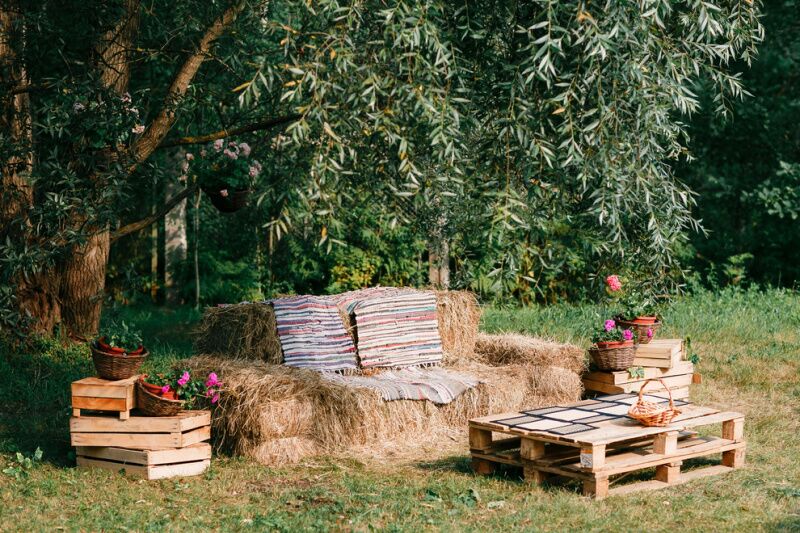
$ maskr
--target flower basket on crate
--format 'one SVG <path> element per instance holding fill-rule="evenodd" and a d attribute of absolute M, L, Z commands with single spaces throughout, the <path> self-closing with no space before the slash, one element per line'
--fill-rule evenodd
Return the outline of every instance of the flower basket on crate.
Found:
<path fill-rule="evenodd" d="M 596 367 L 601 370 L 624 370 L 633 366 L 633 361 L 635 357 L 635 343 L 637 335 L 635 330 L 625 329 L 620 329 L 619 324 L 613 320 L 606 320 L 602 329 L 595 332 L 592 338 L 594 346 L 589 349 L 589 353 Z"/>
<path fill-rule="evenodd" d="M 648 379 L 642 385 L 639 392 L 638 401 L 628 410 L 628 416 L 649 427 L 663 427 L 668 425 L 681 411 L 675 407 L 671 391 L 661 379 L 657 379 L 667 391 L 669 396 L 669 401 L 668 406 L 653 402 L 645 401 L 643 395 L 646 385 L 651 381 L 656 381 L 656 379 Z"/>
<path fill-rule="evenodd" d="M 137 406 L 145 415 L 152 416 L 174 416 L 180 413 L 183 409 L 185 401 L 169 399 L 165 397 L 157 395 L 150 391 L 142 376 L 137 383 Z"/>
<path fill-rule="evenodd" d="M 97 343 L 93 342 L 90 346 L 93 362 L 99 377 L 113 381 L 117 381 L 127 379 L 136 375 L 142 364 L 149 354 L 149 351 L 143 349 L 139 354 L 135 355 L 128 353 L 112 353 L 103 351 Z"/>
<path fill-rule="evenodd" d="M 626 320 L 622 318 L 618 318 L 616 321 L 621 327 L 638 331 L 637 332 L 638 342 L 641 344 L 647 344 L 655 337 L 662 324 L 656 317 L 638 317 L 632 320 Z"/>

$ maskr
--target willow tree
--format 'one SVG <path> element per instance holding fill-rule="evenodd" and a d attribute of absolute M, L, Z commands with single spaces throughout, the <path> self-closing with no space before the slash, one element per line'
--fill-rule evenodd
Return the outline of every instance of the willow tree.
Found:
<path fill-rule="evenodd" d="M 195 189 L 190 185 L 148 217 L 121 222 L 117 211 L 133 190 L 148 185 L 164 151 L 237 135 L 260 139 L 265 160 L 280 152 L 263 192 L 279 214 L 268 226 L 277 234 L 303 219 L 319 224 L 321 242 L 347 239 L 338 232 L 337 213 L 356 202 L 377 202 L 397 213 L 399 222 L 424 216 L 433 236 L 446 236 L 459 216 L 460 198 L 479 204 L 489 240 L 512 251 L 511 230 L 556 210 L 605 237 L 598 252 L 645 258 L 654 273 L 671 267 L 675 245 L 696 222 L 691 218 L 692 193 L 673 176 L 671 162 L 688 153 L 682 117 L 698 109 L 693 87 L 702 80 L 715 86 L 719 113 L 744 91 L 731 65 L 750 62 L 761 37 L 757 2 L 647 1 L 632 2 L 382 1 L 249 2 L 244 0 L 85 2 L 78 6 L 28 0 L 2 0 L 0 12 L 0 97 L 2 104 L 2 267 L 4 320 L 28 317 L 30 327 L 47 332 L 59 322 L 76 335 L 91 333 L 97 326 L 109 248 L 114 239 L 155 222 Z"/>

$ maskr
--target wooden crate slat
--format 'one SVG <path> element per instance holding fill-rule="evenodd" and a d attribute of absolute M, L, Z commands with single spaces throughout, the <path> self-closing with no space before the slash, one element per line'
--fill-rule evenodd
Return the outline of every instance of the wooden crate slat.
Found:
<path fill-rule="evenodd" d="M 125 398 L 132 392 L 138 376 L 134 376 L 125 380 L 113 381 L 107 380 L 97 377 L 92 377 L 86 378 L 76 381 L 71 384 L 71 391 L 73 396 L 103 397 L 114 398 Z"/>
<path fill-rule="evenodd" d="M 151 466 L 196 461 L 211 458 L 211 446 L 206 443 L 199 443 L 183 448 L 159 450 L 141 450 L 116 447 L 90 447 L 80 446 L 76 448 L 76 455 L 94 459 L 98 459 L 145 466 Z"/>
<path fill-rule="evenodd" d="M 138 433 L 165 433 L 185 431 L 210 424 L 210 411 L 186 411 L 176 416 L 170 417 L 154 417 L 132 416 L 127 420 L 120 420 L 112 416 L 73 417 L 70 421 L 70 430 L 74 432 L 115 432 Z"/>
<path fill-rule="evenodd" d="M 594 371 L 585 373 L 583 378 L 595 382 L 606 383 L 612 385 L 622 385 L 627 383 L 640 382 L 647 379 L 668 377 L 673 375 L 690 374 L 694 373 L 694 365 L 689 361 L 681 361 L 672 368 L 665 369 L 654 367 L 643 368 L 644 378 L 632 377 L 627 370 L 621 371 Z"/>
<path fill-rule="evenodd" d="M 595 381 L 584 378 L 583 381 L 584 387 L 588 390 L 602 392 L 607 394 L 630 393 L 638 393 L 647 380 L 644 380 L 616 385 Z M 685 388 L 692 384 L 692 380 L 693 374 L 684 374 L 661 378 L 664 383 L 658 381 L 649 381 L 645 386 L 645 392 L 654 392 L 666 390 L 664 385 L 669 389 Z"/>
<path fill-rule="evenodd" d="M 106 411 L 125 411 L 131 409 L 133 406 L 124 398 L 104 398 L 76 397 L 72 397 L 72 409 L 84 409 Z"/>
<path fill-rule="evenodd" d="M 71 432 L 71 446 L 109 446 L 127 448 L 151 449 L 174 448 L 181 447 L 181 437 L 179 433 L 89 433 Z"/>
<path fill-rule="evenodd" d="M 122 471 L 127 475 L 138 477 L 142 477 L 148 480 L 162 479 L 174 477 L 185 477 L 198 475 L 207 470 L 210 465 L 209 459 L 177 464 L 172 464 L 152 466 L 142 466 L 129 464 L 125 464 L 107 460 L 89 458 L 78 456 L 77 461 L 78 466 L 82 468 L 98 468 L 118 472 Z"/>
<path fill-rule="evenodd" d="M 700 468 L 686 472 L 681 472 L 680 477 L 674 482 L 669 484 L 661 481 L 652 480 L 626 484 L 611 488 L 609 492 L 610 496 L 619 496 L 637 492 L 657 490 L 682 484 L 706 477 L 722 474 L 733 471 L 733 468 L 722 465 L 714 465 L 712 466 Z"/>
<path fill-rule="evenodd" d="M 649 358 L 660 359 L 671 359 L 682 354 L 683 350 L 683 339 L 655 339 L 650 342 L 645 344 L 638 344 L 636 347 L 636 355 Z"/>

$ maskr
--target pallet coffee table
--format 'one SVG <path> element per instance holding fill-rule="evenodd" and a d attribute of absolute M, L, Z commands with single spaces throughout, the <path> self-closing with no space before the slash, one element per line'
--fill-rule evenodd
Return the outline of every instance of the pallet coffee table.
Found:
<path fill-rule="evenodd" d="M 565 476 L 583 481 L 583 494 L 600 499 L 610 495 L 657 489 L 724 472 L 743 466 L 746 444 L 743 438 L 744 415 L 736 412 L 725 412 L 680 401 L 674 403 L 682 412 L 667 427 L 646 427 L 627 416 L 627 411 L 637 399 L 637 394 L 619 394 L 602 396 L 570 404 L 476 418 L 469 421 L 469 437 L 473 468 L 477 473 L 490 474 L 498 463 L 522 467 L 525 479 L 538 484 L 551 475 Z M 655 480 L 639 482 L 610 488 L 610 477 L 656 467 Z M 722 464 L 681 473 L 682 460 L 722 453 Z M 721 437 L 700 436 L 690 428 L 722 423 Z M 663 398 L 645 395 L 646 400 L 667 403 Z"/>

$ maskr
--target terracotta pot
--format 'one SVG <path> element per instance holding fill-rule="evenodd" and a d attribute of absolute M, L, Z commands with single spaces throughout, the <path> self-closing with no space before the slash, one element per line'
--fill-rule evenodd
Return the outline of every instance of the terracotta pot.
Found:
<path fill-rule="evenodd" d="M 142 386 L 146 389 L 151 393 L 157 395 L 162 395 L 161 391 L 162 387 L 162 386 L 149 383 L 148 383 L 142 379 L 141 382 Z"/>
<path fill-rule="evenodd" d="M 165 399 L 170 400 L 178 400 L 177 394 L 176 391 L 171 389 L 171 390 L 165 393 L 159 395 Z"/>
<path fill-rule="evenodd" d="M 101 338 L 97 339 L 97 344 L 100 348 L 103 351 L 114 354 L 121 354 L 125 353 L 124 348 L 115 347 L 111 346 L 105 342 L 106 336 Z M 137 354 L 142 352 L 140 350 Z"/>
<path fill-rule="evenodd" d="M 657 320 L 657 316 L 638 316 L 631 322 L 638 325 L 650 325 L 654 324 Z"/>
<path fill-rule="evenodd" d="M 596 343 L 598 348 L 603 349 L 623 348 L 633 346 L 634 344 L 633 340 L 628 341 L 605 341 Z"/>

